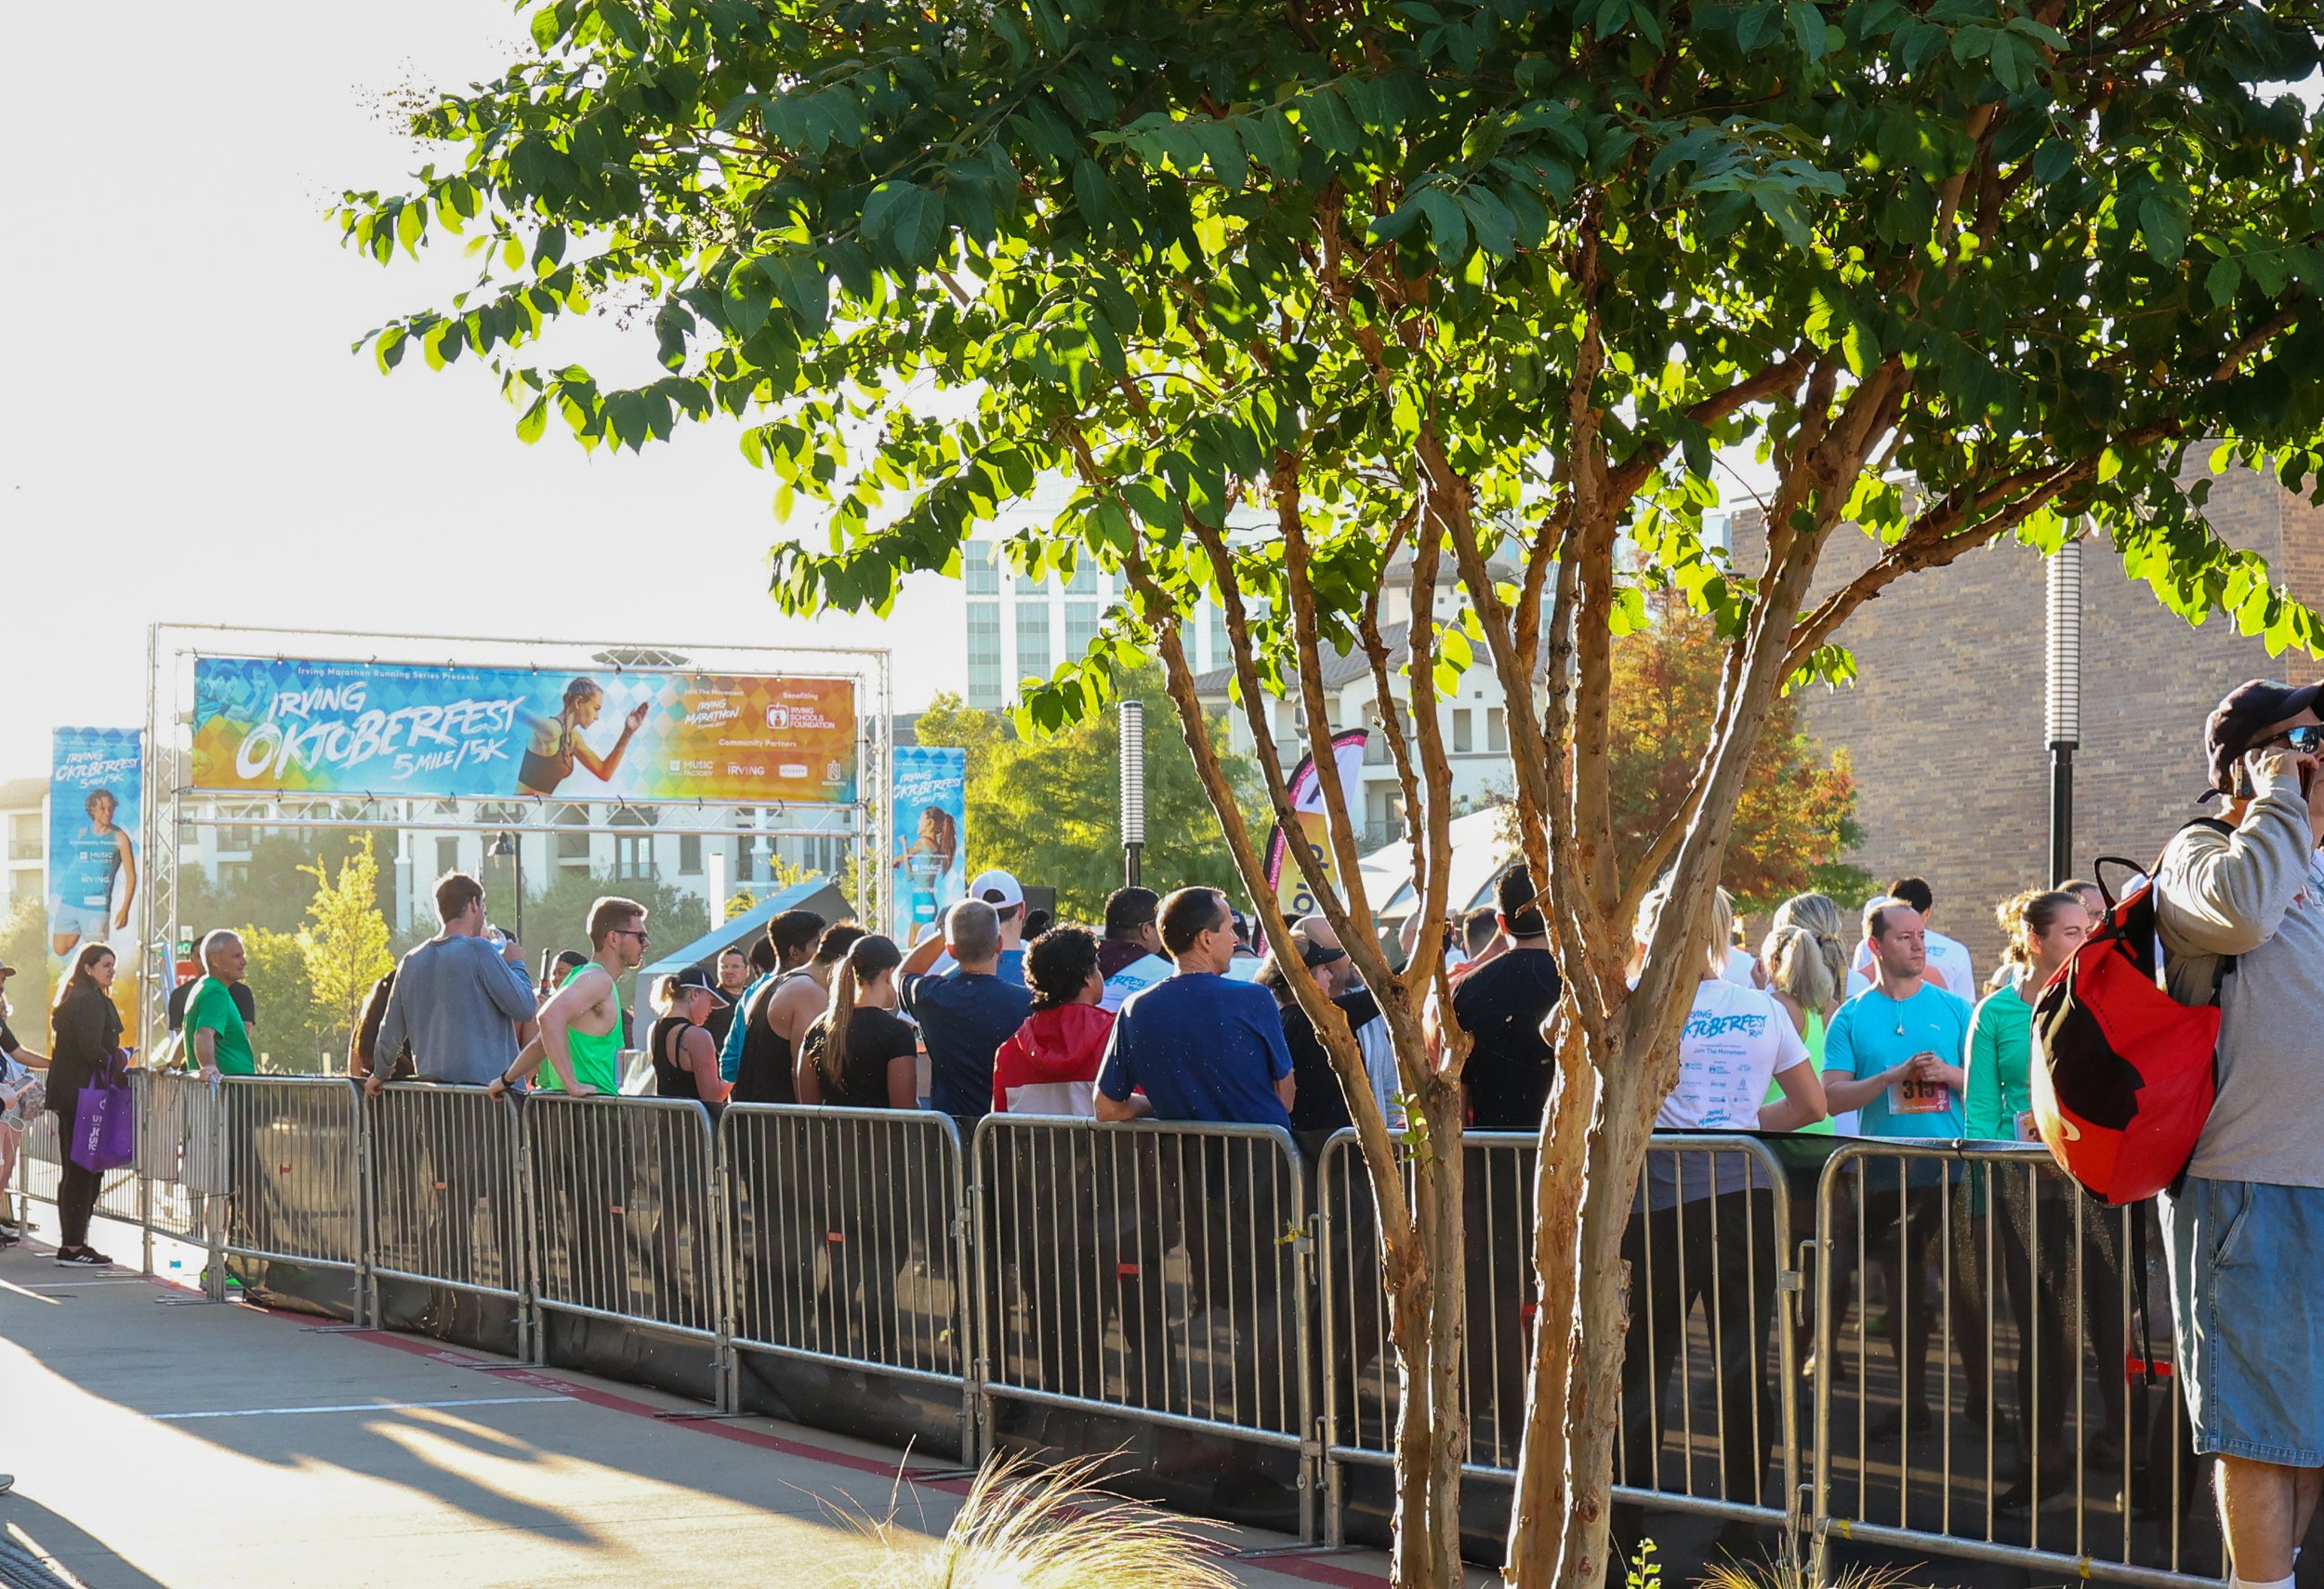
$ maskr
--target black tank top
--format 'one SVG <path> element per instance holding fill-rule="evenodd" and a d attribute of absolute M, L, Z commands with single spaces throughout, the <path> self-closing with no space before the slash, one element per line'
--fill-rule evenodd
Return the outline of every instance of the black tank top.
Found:
<path fill-rule="evenodd" d="M 805 973 L 794 970 L 771 979 L 749 1002 L 738 1018 L 745 1022 L 745 1037 L 732 1097 L 736 1102 L 789 1104 L 797 1102 L 792 1081 L 793 1051 L 790 1042 L 773 1031 L 767 1019 L 767 1009 L 776 990 Z"/>
<path fill-rule="evenodd" d="M 697 1079 L 693 1072 L 677 1062 L 677 1051 L 685 1032 L 690 1029 L 703 1029 L 681 1015 L 672 1014 L 657 1019 L 650 1034 L 650 1054 L 656 1079 L 656 1092 L 659 1097 L 701 1101 Z"/>

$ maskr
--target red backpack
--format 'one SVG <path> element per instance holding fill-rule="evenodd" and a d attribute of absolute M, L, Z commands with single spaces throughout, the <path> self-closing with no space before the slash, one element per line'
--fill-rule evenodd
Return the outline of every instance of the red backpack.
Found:
<path fill-rule="evenodd" d="M 2177 1002 L 2158 982 L 2158 926 L 2152 873 L 2118 904 L 2107 891 L 2108 916 L 2056 976 L 2040 989 L 2034 1004 L 2029 1088 L 2039 1135 L 2060 1166 L 2093 1197 L 2111 1206 L 2138 1202 L 2168 1188 L 2186 1167 L 2215 1099 L 2219 984 L 2234 968 L 2234 957 L 2221 957 L 2209 1002 L 2197 1008 Z M 2213 817 L 2188 824 L 2232 833 L 2233 826 Z M 2109 863 L 2135 870 L 2136 864 L 2106 856 L 2096 864 L 2100 877 Z"/>

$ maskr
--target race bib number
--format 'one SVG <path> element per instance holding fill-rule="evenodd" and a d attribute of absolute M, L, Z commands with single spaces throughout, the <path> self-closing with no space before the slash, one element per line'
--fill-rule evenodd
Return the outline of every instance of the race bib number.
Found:
<path fill-rule="evenodd" d="M 1900 1115 L 1924 1115 L 1948 1112 L 1951 1104 L 1949 1087 L 1942 1081 L 1920 1080 L 1907 1078 L 1892 1084 L 1889 1092 L 1889 1104 L 1892 1114 Z"/>

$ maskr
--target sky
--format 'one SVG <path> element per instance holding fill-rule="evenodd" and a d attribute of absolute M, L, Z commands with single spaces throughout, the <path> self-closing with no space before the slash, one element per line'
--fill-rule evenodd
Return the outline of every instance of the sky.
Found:
<path fill-rule="evenodd" d="M 963 641 L 957 586 L 931 577 L 909 588 L 893 618 L 786 619 L 765 593 L 765 551 L 786 530 L 772 516 L 773 479 L 743 460 L 730 426 L 692 428 L 642 454 L 584 453 L 560 424 L 527 448 L 489 370 L 469 359 L 435 373 L 416 357 L 390 377 L 350 344 L 393 314 L 439 301 L 473 273 L 455 245 L 385 268 L 343 247 L 326 212 L 343 188 L 393 188 L 425 158 L 390 114 L 389 95 L 486 79 L 518 52 L 512 8 L 497 0 L 399 0 L 382 7 L 245 1 L 223 9 L 131 0 L 105 12 L 100 39 L 75 7 L 17 8 L 0 61 L 0 201 L 9 240 L 0 258 L 0 779 L 46 775 L 51 728 L 142 722 L 146 629 L 156 621 L 524 636 L 670 644 L 886 644 L 895 651 L 897 708 L 910 711 L 957 679 Z M 652 353 L 606 320 L 585 332 L 588 353 L 641 368 Z"/>

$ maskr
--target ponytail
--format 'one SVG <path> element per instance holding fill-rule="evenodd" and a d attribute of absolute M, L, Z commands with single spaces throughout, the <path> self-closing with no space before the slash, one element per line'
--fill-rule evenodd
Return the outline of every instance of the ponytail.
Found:
<path fill-rule="evenodd" d="M 862 988 L 884 973 L 901 965 L 903 956 L 892 939 L 880 934 L 865 934 L 852 942 L 833 978 L 826 1012 L 817 1023 L 824 1029 L 824 1041 L 815 1062 L 826 1083 L 839 1085 L 845 1069 L 851 1026 Z"/>
<path fill-rule="evenodd" d="M 1823 894 L 1803 894 L 1786 900 L 1776 912 L 1761 951 L 1771 987 L 1818 1016 L 1828 1014 L 1841 999 L 1846 987 L 1847 953 L 1841 936 L 1844 921 L 1838 905 Z"/>
<path fill-rule="evenodd" d="M 1998 989 L 2031 970 L 2035 960 L 2034 941 L 2053 926 L 2063 908 L 2080 906 L 2081 900 L 2072 892 L 2029 888 L 1998 905 L 1994 917 L 2004 936 L 2005 946 L 2000 964 L 1987 986 L 1988 990 Z"/>

